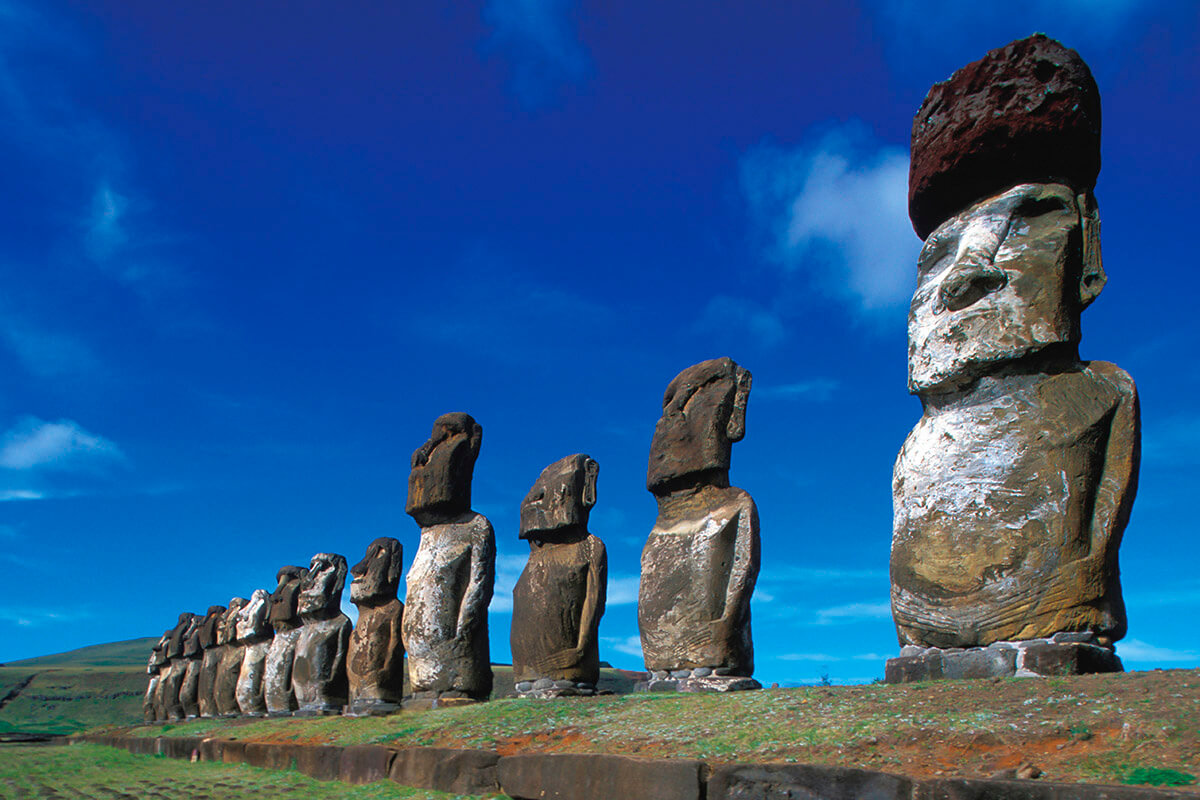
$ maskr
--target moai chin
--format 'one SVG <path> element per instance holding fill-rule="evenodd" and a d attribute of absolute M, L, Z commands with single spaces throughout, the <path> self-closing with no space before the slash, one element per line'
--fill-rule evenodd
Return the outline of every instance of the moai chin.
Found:
<path fill-rule="evenodd" d="M 267 713 L 264 694 L 264 684 L 265 666 L 274 632 L 269 619 L 270 606 L 270 596 L 264 589 L 255 589 L 248 604 L 239 612 L 236 624 L 237 643 L 243 648 L 243 657 L 236 688 L 236 699 L 241 714 L 247 716 L 261 716 Z"/>
<path fill-rule="evenodd" d="M 202 665 L 201 629 L 207 619 L 207 615 L 196 615 L 185 638 L 183 657 L 186 665 L 179 693 L 180 702 L 186 719 L 192 719 L 199 716 L 199 682 Z"/>
<path fill-rule="evenodd" d="M 494 589 L 495 545 L 492 526 L 485 517 L 471 510 L 471 481 L 482 438 L 482 427 L 468 413 L 449 413 L 436 418 L 430 439 L 412 454 L 406 511 L 421 527 L 420 544 L 407 577 L 407 603 L 402 624 L 403 642 L 409 660 L 405 706 L 440 705 L 487 700 L 492 687 L 487 620 L 487 610 Z"/>
<path fill-rule="evenodd" d="M 1127 629 L 1118 573 L 1118 549 L 1136 491 L 1140 437 L 1137 392 L 1130 376 L 1110 363 L 1079 360 L 1080 315 L 1107 282 L 1100 258 L 1099 219 L 1093 188 L 1099 170 L 1100 98 L 1089 70 L 1077 53 L 1039 34 L 992 51 L 931 89 L 913 123 L 909 206 L 915 230 L 925 240 L 909 317 L 908 385 L 923 403 L 924 415 L 906 439 L 895 464 L 891 577 L 893 614 L 902 652 L 886 666 L 889 683 L 936 678 L 1078 673 L 1121 670 L 1112 645 Z"/>
<path fill-rule="evenodd" d="M 149 678 L 143 701 L 143 713 L 145 722 L 153 722 L 165 719 L 165 715 L 159 717 L 161 693 L 160 689 L 161 681 L 161 671 L 166 662 L 164 652 L 170 637 L 170 631 L 167 631 L 152 648 L 147 667 L 147 671 Z"/>
<path fill-rule="evenodd" d="M 598 463 L 587 455 L 577 454 L 565 457 L 545 468 L 520 506 L 520 537 L 530 544 L 530 557 L 513 591 L 513 618 L 510 638 L 517 694 L 522 696 L 543 697 L 594 695 L 599 681 L 598 626 L 606 605 L 607 559 L 603 541 L 588 532 L 588 518 L 596 500 Z"/>
<path fill-rule="evenodd" d="M 286 566 L 277 571 L 277 586 L 270 599 L 269 620 L 274 630 L 264 668 L 264 699 L 268 714 L 275 716 L 289 715 L 298 709 L 292 682 L 292 675 L 296 643 L 299 637 L 301 621 L 299 617 L 298 604 L 301 583 L 308 573 L 307 567 Z"/>
<path fill-rule="evenodd" d="M 346 558 L 338 554 L 318 553 L 312 557 L 308 574 L 303 578 L 298 599 L 298 610 L 302 623 L 296 643 L 292 675 L 292 681 L 298 707 L 294 714 L 300 716 L 339 714 L 346 704 L 348 696 L 346 656 L 353 623 L 339 608 L 347 570 Z"/>
<path fill-rule="evenodd" d="M 165 653 L 167 661 L 162 673 L 162 685 L 161 689 L 167 718 L 172 721 L 184 720 L 186 713 L 182 701 L 182 690 L 188 664 L 184 657 L 187 638 L 195 630 L 197 623 L 197 616 L 188 612 L 184 612 L 179 615 L 177 625 L 172 629 Z"/>
<path fill-rule="evenodd" d="M 647 487 L 658 503 L 658 516 L 642 553 L 638 613 L 642 647 L 651 679 L 644 688 L 675 688 L 682 691 L 722 691 L 762 688 L 751 676 L 754 668 L 749 606 L 761 562 L 757 508 L 749 494 L 728 484 L 732 445 L 744 437 L 746 410 L 752 375 L 727 357 L 699 363 L 683 371 L 668 385 L 650 449 Z"/>
<path fill-rule="evenodd" d="M 241 713 L 237 698 L 237 686 L 245 649 L 237 638 L 237 625 L 240 612 L 249 603 L 248 599 L 241 597 L 232 598 L 217 627 L 217 648 L 220 652 L 213 692 L 216 714 L 223 717 L 237 716 Z"/>
<path fill-rule="evenodd" d="M 222 650 L 218 645 L 218 632 L 226 607 L 216 605 L 210 606 L 199 629 L 199 643 L 202 650 L 201 664 L 197 692 L 197 704 L 200 717 L 214 717 L 218 714 L 215 699 L 215 686 L 221 658 Z"/>
<path fill-rule="evenodd" d="M 399 541 L 390 537 L 380 537 L 370 544 L 363 559 L 351 569 L 350 599 L 359 609 L 358 619 L 350 640 L 348 653 L 349 701 L 345 714 L 353 716 L 376 715 L 390 713 L 399 709 L 403 699 L 404 657 L 401 628 L 405 604 L 396 599 L 402 570 L 402 547 Z"/>

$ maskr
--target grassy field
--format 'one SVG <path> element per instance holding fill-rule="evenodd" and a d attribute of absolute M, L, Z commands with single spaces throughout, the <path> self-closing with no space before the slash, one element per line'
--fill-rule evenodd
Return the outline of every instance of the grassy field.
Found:
<path fill-rule="evenodd" d="M 0 797 L 9 800 L 40 798 L 124 798 L 144 800 L 264 800 L 299 797 L 314 800 L 451 800 L 455 795 L 403 787 L 387 781 L 358 786 L 317 781 L 295 772 L 257 769 L 243 764 L 194 763 L 154 756 L 137 756 L 101 745 L 77 744 L 68 747 L 56 746 L 0 745 Z"/>

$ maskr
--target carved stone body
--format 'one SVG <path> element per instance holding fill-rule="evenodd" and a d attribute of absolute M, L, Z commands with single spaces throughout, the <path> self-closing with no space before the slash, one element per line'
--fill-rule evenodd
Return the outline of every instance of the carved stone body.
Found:
<path fill-rule="evenodd" d="M 273 636 L 273 630 L 269 620 L 270 596 L 265 590 L 256 589 L 249 602 L 239 613 L 237 624 L 238 643 L 243 649 L 243 658 L 236 687 L 236 699 L 241 715 L 260 716 L 267 713 L 264 695 L 264 682 L 265 664 Z"/>
<path fill-rule="evenodd" d="M 348 689 L 346 658 L 352 623 L 340 610 L 341 596 L 347 570 L 345 558 L 341 555 L 321 553 L 313 557 L 308 574 L 302 581 L 298 604 L 302 625 L 297 639 L 292 675 L 292 681 L 298 707 L 296 715 L 338 714 L 347 703 Z"/>
<path fill-rule="evenodd" d="M 185 641 L 183 656 L 185 663 L 184 675 L 179 694 L 180 703 L 183 708 L 185 718 L 194 718 L 199 716 L 198 692 L 203 652 L 200 642 L 201 638 L 201 628 L 208 617 L 204 616 L 196 616 L 195 623 Z"/>
<path fill-rule="evenodd" d="M 408 704 L 486 700 L 492 688 L 487 621 L 487 609 L 494 589 L 495 545 L 492 527 L 486 518 L 470 510 L 471 481 L 482 438 L 482 428 L 466 413 L 445 414 L 435 421 L 430 439 L 412 455 L 406 510 L 421 527 L 421 542 L 407 577 L 407 606 L 403 617 L 402 636 L 408 659 Z"/>
<path fill-rule="evenodd" d="M 530 540 L 530 558 L 513 590 L 513 619 L 510 639 L 517 694 L 540 697 L 594 694 L 599 678 L 598 627 L 606 605 L 607 557 L 602 541 L 587 531 L 587 520 L 596 500 L 597 461 L 578 453 L 547 466 L 528 494 L 521 508 L 521 538 Z"/>
<path fill-rule="evenodd" d="M 757 507 L 747 492 L 728 485 L 732 443 L 743 438 L 751 375 L 726 357 L 698 364 L 679 374 L 667 388 L 651 448 L 647 485 L 658 501 L 659 514 L 642 554 L 638 614 L 643 652 L 654 683 L 669 683 L 683 691 L 725 690 L 761 687 L 751 677 L 754 668 L 750 618 L 750 602 L 761 562 Z"/>
<path fill-rule="evenodd" d="M 186 714 L 181 697 L 187 665 L 184 655 L 187 639 L 195 631 L 200 619 L 190 613 L 184 612 L 179 617 L 178 623 L 171 633 L 166 652 L 168 663 L 163 673 L 162 691 L 167 719 L 175 721 L 184 719 Z"/>
<path fill-rule="evenodd" d="M 264 667 L 264 700 L 268 713 L 272 715 L 285 715 L 298 709 L 292 683 L 292 675 L 296 643 L 299 637 L 301 623 L 298 611 L 298 601 L 302 581 L 308 573 L 308 568 L 287 566 L 277 572 L 277 587 L 271 596 L 270 620 L 275 632 L 269 646 Z"/>
<path fill-rule="evenodd" d="M 161 695 L 159 689 L 161 681 L 161 670 L 165 663 L 164 651 L 169 639 L 169 632 L 166 632 L 152 648 L 147 667 L 147 672 L 149 677 L 146 691 L 143 700 L 143 715 L 146 722 L 155 722 L 158 718 L 158 705 Z"/>
<path fill-rule="evenodd" d="M 202 650 L 200 672 L 197 683 L 197 704 L 200 716 L 211 717 L 217 714 L 215 699 L 215 683 L 220 661 L 221 652 L 218 646 L 218 631 L 223 615 L 227 609 L 223 606 L 210 606 L 199 629 L 199 643 Z"/>
<path fill-rule="evenodd" d="M 401 630 L 404 606 L 396 597 L 402 568 L 402 547 L 398 540 L 387 536 L 373 541 L 362 560 L 352 568 L 351 601 L 358 607 L 359 615 L 349 643 L 347 666 L 349 683 L 349 703 L 346 714 L 359 715 L 388 713 L 399 708 L 404 695 L 404 652 Z"/>
<path fill-rule="evenodd" d="M 249 601 L 245 598 L 236 597 L 231 600 L 226 612 L 222 616 L 218 632 L 218 648 L 220 652 L 214 683 L 213 694 L 216 714 L 222 716 L 237 716 L 240 712 L 237 700 L 237 685 L 245 648 L 237 641 L 237 622 L 239 613 Z"/>

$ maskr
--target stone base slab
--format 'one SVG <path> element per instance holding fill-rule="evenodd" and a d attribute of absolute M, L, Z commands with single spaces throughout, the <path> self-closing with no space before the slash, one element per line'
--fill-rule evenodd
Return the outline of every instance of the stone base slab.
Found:
<path fill-rule="evenodd" d="M 637 683 L 634 691 L 654 692 L 673 691 L 695 693 L 740 691 L 762 689 L 761 683 L 751 677 L 731 675 L 726 668 L 702 668 L 652 672 L 649 680 Z"/>
<path fill-rule="evenodd" d="M 547 699 L 562 697 L 589 697 L 597 694 L 597 686 L 592 683 L 546 678 L 540 678 L 532 681 L 520 681 L 515 684 L 515 692 L 518 697 L 525 698 Z"/>
<path fill-rule="evenodd" d="M 1028 677 L 1072 675 L 1123 671 L 1123 666 L 1113 648 L 1098 644 L 1090 634 L 1067 633 L 1044 639 L 994 643 L 986 647 L 941 649 L 906 646 L 899 657 L 887 660 L 885 670 L 885 683 L 892 684 L 947 679 L 974 679 L 998 677 Z"/>
<path fill-rule="evenodd" d="M 342 714 L 343 706 L 337 705 L 330 705 L 317 707 L 303 708 L 293 712 L 291 716 L 298 717 L 336 716 Z"/>
<path fill-rule="evenodd" d="M 447 692 L 443 693 L 429 692 L 423 692 L 404 698 L 401 705 L 403 710 L 427 710 L 439 708 L 447 708 L 477 703 L 482 701 L 459 692 Z"/>
<path fill-rule="evenodd" d="M 343 716 L 352 717 L 385 716 L 401 711 L 401 704 L 397 702 L 389 702 L 380 700 L 352 701 L 343 711 Z"/>

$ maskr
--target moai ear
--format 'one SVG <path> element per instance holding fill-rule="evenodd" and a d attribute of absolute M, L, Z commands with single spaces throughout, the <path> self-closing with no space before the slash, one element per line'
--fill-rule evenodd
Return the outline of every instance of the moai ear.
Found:
<path fill-rule="evenodd" d="M 1091 192 L 1077 195 L 1077 205 L 1080 216 L 1082 240 L 1082 265 L 1080 279 L 1079 293 L 1081 308 L 1085 308 L 1093 302 L 1103 289 L 1108 279 L 1102 265 L 1100 235 L 1100 219 L 1095 199 Z"/>
<path fill-rule="evenodd" d="M 752 380 L 751 372 L 738 365 L 735 376 L 735 395 L 727 427 L 727 436 L 731 442 L 738 442 L 745 436 L 746 411 Z"/>
<path fill-rule="evenodd" d="M 598 463 L 593 458 L 587 457 L 584 463 L 584 482 L 582 494 L 582 503 L 585 508 L 590 509 L 595 505 L 597 497 L 597 481 L 599 468 Z"/>
<path fill-rule="evenodd" d="M 482 426 L 477 422 L 472 425 L 470 433 L 470 447 L 473 459 L 477 457 L 481 449 L 482 431 Z"/>
<path fill-rule="evenodd" d="M 398 583 L 401 577 L 402 559 L 402 547 L 398 542 L 393 546 L 388 548 L 389 552 L 390 560 L 387 573 L 387 579 L 389 584 Z"/>

